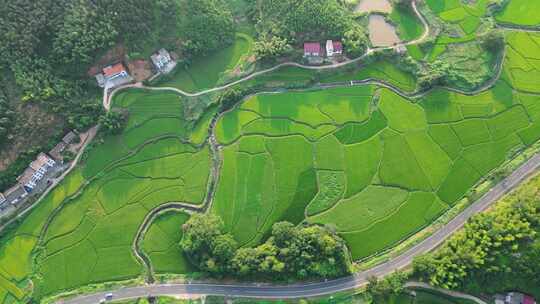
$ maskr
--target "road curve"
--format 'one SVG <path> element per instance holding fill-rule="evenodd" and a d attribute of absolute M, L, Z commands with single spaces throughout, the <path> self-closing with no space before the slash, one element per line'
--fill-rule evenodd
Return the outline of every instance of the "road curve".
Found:
<path fill-rule="evenodd" d="M 143 297 L 150 295 L 161 296 L 190 295 L 212 295 L 238 297 L 281 299 L 305 298 L 332 294 L 337 292 L 355 289 L 361 287 L 367 283 L 367 279 L 372 276 L 383 276 L 410 265 L 414 257 L 429 252 L 437 247 L 465 224 L 469 218 L 487 209 L 506 194 L 516 188 L 521 183 L 540 170 L 540 153 L 537 153 L 509 176 L 499 183 L 487 193 L 433 234 L 408 250 L 386 262 L 370 269 L 339 279 L 315 283 L 287 285 L 247 284 L 238 283 L 234 284 L 204 283 L 200 282 L 177 284 L 160 284 L 123 288 L 112 291 L 115 300 L 122 300 Z M 101 292 L 89 295 L 81 296 L 66 300 L 60 300 L 55 303 L 70 304 L 92 304 L 97 303 L 109 292 Z"/>

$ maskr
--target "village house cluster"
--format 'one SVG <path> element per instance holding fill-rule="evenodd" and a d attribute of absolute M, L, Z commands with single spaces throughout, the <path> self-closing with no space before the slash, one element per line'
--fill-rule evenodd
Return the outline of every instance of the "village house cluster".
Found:
<path fill-rule="evenodd" d="M 71 131 L 50 151 L 47 154 L 43 152 L 39 153 L 35 160 L 31 162 L 22 174 L 17 177 L 17 184 L 6 190 L 4 193 L 0 192 L 0 213 L 11 207 L 16 207 L 22 203 L 31 194 L 40 193 L 44 191 L 49 184 L 49 179 L 62 170 L 63 159 L 62 154 L 65 150 L 78 136 L 75 132 Z"/>
<path fill-rule="evenodd" d="M 103 68 L 100 73 L 96 74 L 95 77 L 97 82 L 100 87 L 109 89 L 133 82 L 134 78 L 129 73 L 123 62 L 117 62 Z M 162 48 L 150 56 L 151 61 L 157 73 L 153 77 L 171 72 L 175 67 L 177 63 L 166 49 Z"/>
<path fill-rule="evenodd" d="M 304 43 L 304 56 L 310 63 L 315 64 L 319 64 L 324 62 L 325 57 L 331 60 L 338 56 L 343 54 L 343 45 L 341 41 L 327 40 L 324 48 L 322 47 L 320 42 L 308 42 Z"/>

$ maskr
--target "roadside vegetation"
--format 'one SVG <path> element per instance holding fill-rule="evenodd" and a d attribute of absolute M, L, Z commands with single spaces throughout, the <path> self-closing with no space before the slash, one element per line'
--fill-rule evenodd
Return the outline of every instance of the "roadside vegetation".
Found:
<path fill-rule="evenodd" d="M 494 208 L 483 214 L 477 215 L 467 223 L 463 230 L 458 232 L 437 251 L 417 258 L 414 263 L 414 274 L 420 278 L 424 279 L 432 285 L 450 289 L 462 290 L 474 294 L 489 294 L 507 290 L 519 290 L 540 297 L 540 279 L 538 275 L 540 271 L 540 202 L 538 198 L 540 181 L 540 177 L 535 177 L 503 200 Z"/>

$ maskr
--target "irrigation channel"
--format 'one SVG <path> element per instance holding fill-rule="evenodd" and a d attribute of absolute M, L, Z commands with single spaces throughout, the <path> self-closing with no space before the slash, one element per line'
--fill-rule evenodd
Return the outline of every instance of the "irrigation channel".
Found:
<path fill-rule="evenodd" d="M 212 160 L 212 164 L 207 190 L 207 194 L 202 205 L 194 205 L 182 202 L 169 202 L 150 211 L 139 228 L 132 245 L 133 252 L 145 269 L 147 285 L 120 289 L 115 292 L 115 300 L 136 298 L 151 295 L 169 295 L 198 294 L 278 299 L 311 297 L 330 294 L 362 287 L 370 276 L 382 276 L 410 265 L 414 256 L 430 251 L 435 248 L 465 224 L 470 217 L 486 209 L 507 193 L 514 189 L 524 180 L 540 169 L 540 154 L 537 154 L 516 170 L 508 177 L 444 226 L 430 236 L 400 255 L 372 268 L 341 279 L 324 282 L 282 286 L 255 284 L 239 284 L 233 285 L 192 282 L 181 284 L 153 284 L 155 280 L 151 261 L 141 248 L 141 242 L 150 226 L 159 215 L 169 212 L 182 211 L 189 213 L 197 213 L 206 212 L 211 206 L 219 179 L 222 162 L 220 154 L 221 148 L 215 137 L 215 127 L 218 121 L 229 110 L 217 112 L 212 120 L 209 128 L 208 139 Z M 420 38 L 388 47 L 370 48 L 360 57 L 332 65 L 320 66 L 308 66 L 293 62 L 286 62 L 265 70 L 258 71 L 236 81 L 214 88 L 194 93 L 189 93 L 173 87 L 147 87 L 140 83 L 121 86 L 111 91 L 105 90 L 103 100 L 103 106 L 108 111 L 114 96 L 119 91 L 131 88 L 139 88 L 157 91 L 172 91 L 187 97 L 195 97 L 226 89 L 259 76 L 287 66 L 313 70 L 335 69 L 358 62 L 375 52 L 392 50 L 421 43 L 427 39 L 430 31 L 429 24 L 417 8 L 416 0 L 412 0 L 412 8 L 424 26 L 424 32 Z M 308 89 L 323 89 L 335 87 L 369 85 L 375 85 L 386 88 L 405 98 L 418 98 L 427 94 L 432 90 L 422 90 L 411 92 L 406 92 L 385 81 L 374 79 L 368 79 L 359 81 L 340 82 L 315 85 Z M 469 91 L 448 87 L 438 87 L 464 95 L 475 95 L 492 88 L 501 76 L 505 52 L 503 48 L 496 61 L 495 76 L 477 89 Z M 81 304 L 96 303 L 105 296 L 105 292 L 70 299 L 57 301 L 57 303 Z M 518 28 L 500 25 L 504 30 L 516 30 L 538 32 L 540 29 Z M 275 89 L 282 93 L 284 89 Z"/>

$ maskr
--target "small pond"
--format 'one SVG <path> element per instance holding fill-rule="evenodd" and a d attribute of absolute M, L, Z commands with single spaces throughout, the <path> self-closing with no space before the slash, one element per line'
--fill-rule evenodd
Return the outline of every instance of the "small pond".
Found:
<path fill-rule="evenodd" d="M 355 10 L 356 12 L 367 13 L 375 12 L 390 13 L 392 12 L 392 5 L 389 0 L 360 0 L 360 1 Z"/>
<path fill-rule="evenodd" d="M 369 16 L 369 35 L 372 45 L 376 47 L 382 47 L 391 46 L 400 42 L 400 40 L 393 25 L 388 23 L 382 15 L 374 14 Z"/>

